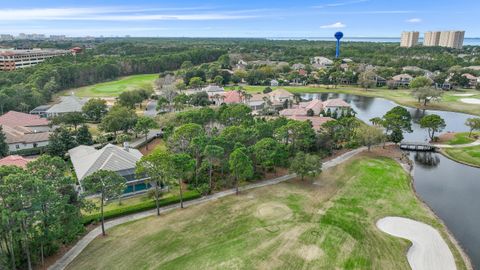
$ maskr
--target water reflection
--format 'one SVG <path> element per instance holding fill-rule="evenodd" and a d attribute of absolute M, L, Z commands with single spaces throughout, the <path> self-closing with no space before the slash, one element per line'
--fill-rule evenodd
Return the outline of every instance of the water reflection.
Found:
<path fill-rule="evenodd" d="M 454 236 L 461 244 L 470 258 L 475 269 L 480 269 L 480 235 L 479 231 L 480 217 L 480 169 L 464 165 L 453 161 L 437 153 L 430 153 L 429 157 L 425 158 L 421 154 L 417 159 L 417 154 L 413 154 L 415 163 L 414 172 L 414 182 L 415 190 L 420 196 L 435 212 L 445 223 Z"/>
<path fill-rule="evenodd" d="M 440 159 L 436 153 L 428 152 L 415 152 L 414 157 L 415 163 L 420 166 L 427 169 L 432 169 L 437 167 L 440 163 Z"/>

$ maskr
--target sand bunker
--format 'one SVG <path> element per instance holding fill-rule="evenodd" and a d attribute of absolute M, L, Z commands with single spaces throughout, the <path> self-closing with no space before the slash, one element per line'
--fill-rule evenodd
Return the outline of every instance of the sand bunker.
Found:
<path fill-rule="evenodd" d="M 298 251 L 299 256 L 303 258 L 303 259 L 307 261 L 311 261 L 315 260 L 319 258 L 324 254 L 322 249 L 321 249 L 315 245 L 303 245 Z"/>
<path fill-rule="evenodd" d="M 474 98 L 463 98 L 459 100 L 461 101 L 461 102 L 469 104 L 480 104 L 480 99 Z"/>
<path fill-rule="evenodd" d="M 412 242 L 412 244 L 407 253 L 407 258 L 410 265 L 413 270 L 427 270 L 431 269 L 442 270 L 452 270 L 456 269 L 454 258 L 448 246 L 437 230 L 429 225 L 410 219 L 398 217 L 386 217 L 377 221 L 377 227 L 382 231 L 394 236 L 406 239 Z"/>
<path fill-rule="evenodd" d="M 289 207 L 285 205 L 280 203 L 270 202 L 272 203 L 266 203 L 259 205 L 254 213 L 255 217 L 268 221 L 272 221 L 286 219 L 290 218 L 292 216 L 292 212 Z"/>

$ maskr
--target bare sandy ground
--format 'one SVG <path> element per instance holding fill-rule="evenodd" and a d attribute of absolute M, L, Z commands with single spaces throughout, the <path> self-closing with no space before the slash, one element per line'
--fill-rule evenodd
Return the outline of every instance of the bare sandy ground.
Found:
<path fill-rule="evenodd" d="M 400 217 L 386 217 L 377 221 L 377 227 L 384 232 L 394 236 L 406 239 L 412 242 L 412 244 L 407 253 L 407 258 L 410 265 L 413 270 L 429 270 L 433 269 L 440 270 L 455 270 L 456 267 L 453 255 L 448 246 L 437 230 L 430 226 L 424 223 L 409 219 Z"/>
<path fill-rule="evenodd" d="M 479 104 L 480 106 L 480 99 L 476 98 L 464 98 L 460 99 L 461 102 L 469 104 Z"/>
<path fill-rule="evenodd" d="M 466 97 L 470 96 L 474 96 L 476 94 L 470 94 L 467 93 L 463 94 L 455 94 L 452 96 Z"/>

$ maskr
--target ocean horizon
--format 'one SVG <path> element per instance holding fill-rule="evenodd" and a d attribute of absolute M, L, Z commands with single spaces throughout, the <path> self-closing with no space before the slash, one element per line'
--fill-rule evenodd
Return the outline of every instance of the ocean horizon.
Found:
<path fill-rule="evenodd" d="M 400 37 L 345 37 L 341 40 L 344 42 L 367 42 L 388 43 L 400 43 Z M 277 40 L 300 40 L 321 41 L 335 41 L 335 37 L 271 37 L 266 39 Z M 473 38 L 464 38 L 464 46 L 480 46 L 480 37 Z M 423 38 L 419 38 L 419 43 L 423 43 Z"/>

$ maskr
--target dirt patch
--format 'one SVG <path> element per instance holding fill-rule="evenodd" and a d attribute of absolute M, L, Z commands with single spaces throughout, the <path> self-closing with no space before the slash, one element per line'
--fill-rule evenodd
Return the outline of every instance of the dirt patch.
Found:
<path fill-rule="evenodd" d="M 307 261 L 311 261 L 315 260 L 319 258 L 324 254 L 323 250 L 318 247 L 315 245 L 303 245 L 298 251 L 298 255 Z"/>
<path fill-rule="evenodd" d="M 453 132 L 448 132 L 444 133 L 440 135 L 438 141 L 436 142 L 441 144 L 443 143 L 446 143 L 451 140 L 454 139 L 455 135 L 455 133 Z"/>
<path fill-rule="evenodd" d="M 272 221 L 288 219 L 292 217 L 292 211 L 284 204 L 273 202 L 267 202 L 269 203 L 264 203 L 258 206 L 254 214 L 257 218 L 268 221 Z"/>

